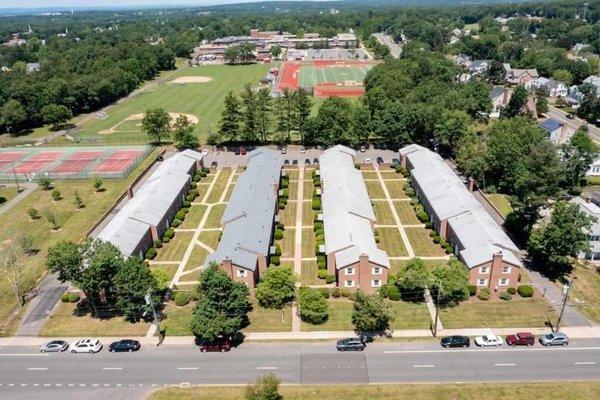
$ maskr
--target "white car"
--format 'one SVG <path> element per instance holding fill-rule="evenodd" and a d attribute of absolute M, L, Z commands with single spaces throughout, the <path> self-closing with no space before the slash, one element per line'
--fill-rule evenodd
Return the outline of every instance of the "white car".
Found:
<path fill-rule="evenodd" d="M 363 160 L 364 164 L 371 164 L 372 162 L 370 158 L 366 158 Z"/>
<path fill-rule="evenodd" d="M 501 346 L 502 344 L 502 337 L 491 334 L 488 335 L 480 336 L 475 338 L 475 344 L 478 346 L 484 347 L 497 346 Z"/>
<path fill-rule="evenodd" d="M 71 354 L 81 353 L 89 353 L 93 354 L 99 352 L 103 346 L 101 342 L 97 339 L 91 339 L 81 339 L 71 344 L 70 349 Z"/>
<path fill-rule="evenodd" d="M 201 153 L 206 156 L 207 154 L 208 156 L 209 151 L 208 149 L 203 149 Z"/>

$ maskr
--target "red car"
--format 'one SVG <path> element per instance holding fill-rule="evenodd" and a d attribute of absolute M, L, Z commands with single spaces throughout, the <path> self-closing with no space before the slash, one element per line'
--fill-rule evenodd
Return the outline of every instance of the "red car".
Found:
<path fill-rule="evenodd" d="M 213 342 L 203 341 L 199 343 L 199 350 L 202 352 L 225 352 L 230 351 L 232 347 L 229 339 L 223 338 L 219 338 Z"/>
<path fill-rule="evenodd" d="M 506 340 L 507 344 L 511 346 L 522 345 L 529 346 L 533 346 L 535 342 L 535 337 L 532 333 L 526 332 L 519 332 L 515 334 L 506 336 Z"/>

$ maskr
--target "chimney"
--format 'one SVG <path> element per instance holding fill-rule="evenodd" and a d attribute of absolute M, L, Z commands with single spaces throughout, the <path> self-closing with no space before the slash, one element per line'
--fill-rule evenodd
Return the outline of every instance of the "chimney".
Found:
<path fill-rule="evenodd" d="M 468 190 L 472 192 L 476 190 L 476 183 L 474 179 L 473 178 L 469 178 L 468 185 Z"/>
<path fill-rule="evenodd" d="M 128 199 L 132 199 L 133 197 L 133 190 L 131 185 L 127 190 L 126 193 L 126 195 Z"/>

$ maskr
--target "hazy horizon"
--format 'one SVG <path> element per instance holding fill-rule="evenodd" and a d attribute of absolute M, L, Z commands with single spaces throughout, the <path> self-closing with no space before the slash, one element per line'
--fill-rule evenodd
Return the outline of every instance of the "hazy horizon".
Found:
<path fill-rule="evenodd" d="M 148 6 L 168 6 L 172 7 L 183 6 L 201 6 L 214 5 L 258 2 L 269 1 L 267 0 L 176 0 L 172 1 L 166 0 L 88 0 L 84 2 L 80 0 L 30 0 L 25 4 L 20 0 L 0 0 L 0 9 L 13 8 L 91 8 L 98 7 L 105 8 L 109 7 Z M 324 0 L 284 0 L 287 1 L 326 1 Z M 330 2 L 335 0 L 326 0 Z"/>

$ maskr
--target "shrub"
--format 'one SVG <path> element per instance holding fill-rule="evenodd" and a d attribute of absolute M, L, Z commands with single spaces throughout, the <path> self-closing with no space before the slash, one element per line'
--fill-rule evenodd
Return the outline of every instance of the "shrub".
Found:
<path fill-rule="evenodd" d="M 320 210 L 321 208 L 321 201 L 318 199 L 313 199 L 312 202 L 312 209 L 315 210 Z"/>
<path fill-rule="evenodd" d="M 285 209 L 285 208 L 287 204 L 287 203 L 281 200 L 279 200 L 278 203 L 278 208 L 281 210 Z"/>
<path fill-rule="evenodd" d="M 430 221 L 426 222 L 425 223 L 425 228 L 428 229 L 432 229 L 433 227 L 433 223 Z"/>
<path fill-rule="evenodd" d="M 153 246 L 156 248 L 161 248 L 162 246 L 162 241 L 158 240 L 156 240 L 153 242 Z"/>
<path fill-rule="evenodd" d="M 60 298 L 61 302 L 65 303 L 69 302 L 69 293 L 63 293 Z"/>
<path fill-rule="evenodd" d="M 508 293 L 512 295 L 516 294 L 517 291 L 516 288 L 512 287 L 509 287 L 507 290 Z"/>
<path fill-rule="evenodd" d="M 181 225 L 182 221 L 178 219 L 174 219 L 171 224 L 172 227 L 176 228 Z"/>
<path fill-rule="evenodd" d="M 150 248 L 146 251 L 145 256 L 146 258 L 151 260 L 155 258 L 157 254 L 157 252 L 155 248 Z"/>
<path fill-rule="evenodd" d="M 280 257 L 278 256 L 271 256 L 270 259 L 270 261 L 273 265 L 278 266 L 280 265 Z"/>
<path fill-rule="evenodd" d="M 321 261 L 326 262 L 326 256 L 324 255 L 320 255 L 318 256 L 317 257 L 317 263 Z"/>
<path fill-rule="evenodd" d="M 510 293 L 506 292 L 503 292 L 499 294 L 499 298 L 506 301 L 510 301 L 512 299 L 512 295 Z"/>
<path fill-rule="evenodd" d="M 50 178 L 43 176 L 37 179 L 37 181 L 39 186 L 44 190 L 48 190 L 52 188 L 52 181 Z"/>
<path fill-rule="evenodd" d="M 569 194 L 575 196 L 579 196 L 582 192 L 582 191 L 581 187 L 577 186 L 573 186 L 568 190 Z"/>
<path fill-rule="evenodd" d="M 388 291 L 389 285 L 386 283 L 381 286 L 378 292 L 381 297 L 386 298 L 388 297 Z"/>
<path fill-rule="evenodd" d="M 485 288 L 484 288 L 480 290 L 478 295 L 478 299 L 486 301 L 489 300 L 490 294 L 490 293 L 489 289 Z"/>
<path fill-rule="evenodd" d="M 399 289 L 396 285 L 388 285 L 387 291 L 388 297 L 390 300 L 395 301 L 399 301 L 401 298 L 401 293 Z"/>
<path fill-rule="evenodd" d="M 195 189 L 197 188 L 197 183 L 193 182 L 191 183 L 190 184 L 190 188 Z"/>
<path fill-rule="evenodd" d="M 448 245 L 444 246 L 444 250 L 446 254 L 451 254 L 453 253 L 453 249 L 451 245 L 447 244 Z"/>
<path fill-rule="evenodd" d="M 283 231 L 279 229 L 275 229 L 274 235 L 274 239 L 277 240 L 281 240 L 283 237 L 284 232 Z"/>
<path fill-rule="evenodd" d="M 184 220 L 186 212 L 182 210 L 184 209 L 180 209 L 175 215 L 175 219 L 182 220 L 180 221 Z"/>
<path fill-rule="evenodd" d="M 298 313 L 302 320 L 314 324 L 321 324 L 327 321 L 329 314 L 329 308 L 325 298 L 317 291 L 309 288 L 301 288 L 299 294 Z"/>
<path fill-rule="evenodd" d="M 329 299 L 330 295 L 330 290 L 327 288 L 319 288 L 318 290 L 322 296 L 326 299 Z"/>
<path fill-rule="evenodd" d="M 198 196 L 199 195 L 199 191 L 196 189 L 190 189 L 188 192 L 188 196 L 194 196 L 194 198 Z"/>
<path fill-rule="evenodd" d="M 439 244 L 441 240 L 441 237 L 437 234 L 433 236 L 433 242 L 437 244 Z"/>
<path fill-rule="evenodd" d="M 470 296 L 474 296 L 477 292 L 477 287 L 474 285 L 468 285 L 468 288 Z"/>
<path fill-rule="evenodd" d="M 324 234 L 324 229 L 319 229 L 314 231 L 315 236 L 323 236 Z"/>
<path fill-rule="evenodd" d="M 320 248 L 320 246 L 321 245 L 317 244 L 315 246 L 315 253 L 317 256 L 321 254 L 323 254 Z"/>
<path fill-rule="evenodd" d="M 282 179 L 280 187 L 283 189 L 287 189 L 289 186 L 289 181 L 286 179 Z"/>
<path fill-rule="evenodd" d="M 280 245 L 278 244 L 276 244 L 275 249 L 275 256 L 276 256 L 280 257 L 282 253 L 282 250 Z"/>
<path fill-rule="evenodd" d="M 282 189 L 280 197 L 287 198 L 285 199 L 289 198 L 289 190 L 287 189 Z"/>
<path fill-rule="evenodd" d="M 341 297 L 341 292 L 339 288 L 336 287 L 331 290 L 331 295 L 333 298 L 337 298 Z"/>
<path fill-rule="evenodd" d="M 317 230 L 323 230 L 324 227 L 323 222 L 319 221 L 315 222 L 314 221 L 313 229 L 316 233 Z"/>
<path fill-rule="evenodd" d="M 416 214 L 417 218 L 423 223 L 425 223 L 429 221 L 429 218 L 427 214 L 424 210 L 418 210 Z"/>
<path fill-rule="evenodd" d="M 405 192 L 407 196 L 411 197 L 415 196 L 416 193 L 415 192 L 413 188 L 410 187 L 406 189 L 405 188 Z"/>
<path fill-rule="evenodd" d="M 191 301 L 189 292 L 185 292 L 181 291 L 182 292 L 176 292 L 174 296 L 174 301 L 177 306 L 184 306 L 186 305 Z"/>
<path fill-rule="evenodd" d="M 167 236 L 163 236 L 162 241 L 162 242 L 166 244 L 167 243 L 169 243 L 172 238 Z"/>
<path fill-rule="evenodd" d="M 433 238 L 433 237 L 437 235 L 437 234 L 436 232 L 432 230 L 432 231 L 429 232 L 429 236 Z"/>
<path fill-rule="evenodd" d="M 319 269 L 317 275 L 319 279 L 326 279 L 328 274 L 327 275 L 327 271 L 322 269 Z"/>
<path fill-rule="evenodd" d="M 40 218 L 39 212 L 38 210 L 34 208 L 29 208 L 31 209 L 28 209 L 27 213 L 32 220 L 36 220 Z"/>
<path fill-rule="evenodd" d="M 163 236 L 166 237 L 173 238 L 175 234 L 175 230 L 171 227 L 164 232 Z"/>
<path fill-rule="evenodd" d="M 71 303 L 75 303 L 79 302 L 80 298 L 79 294 L 75 293 L 70 293 L 68 296 L 68 301 Z"/>
<path fill-rule="evenodd" d="M 326 283 L 329 284 L 334 283 L 336 280 L 336 276 L 334 274 L 330 274 L 326 276 Z"/>
<path fill-rule="evenodd" d="M 327 268 L 326 263 L 326 261 L 324 260 L 320 261 L 317 261 L 317 265 L 319 270 L 325 270 Z"/>
<path fill-rule="evenodd" d="M 192 203 L 191 205 L 191 201 L 187 201 L 187 200 L 183 202 L 183 207 L 187 208 L 191 207 Z"/>
<path fill-rule="evenodd" d="M 341 288 L 341 295 L 346 298 L 351 299 L 355 298 L 354 297 L 354 291 L 351 290 L 347 288 Z"/>
<path fill-rule="evenodd" d="M 54 201 L 58 201 L 62 199 L 60 191 L 56 189 L 54 189 L 51 193 L 51 195 Z"/>
<path fill-rule="evenodd" d="M 285 230 L 285 227 L 283 223 L 282 222 L 279 222 L 276 224 L 276 228 L 282 230 L 282 231 Z"/>
<path fill-rule="evenodd" d="M 520 296 L 523 297 L 532 297 L 534 293 L 534 290 L 532 286 L 530 285 L 520 285 L 517 290 Z"/>
<path fill-rule="evenodd" d="M 201 176 L 197 174 L 198 175 L 194 175 L 192 179 L 193 182 L 197 182 L 201 180 Z"/>
<path fill-rule="evenodd" d="M 195 198 L 196 196 L 189 194 L 186 197 L 186 201 L 188 202 L 192 202 Z"/>

